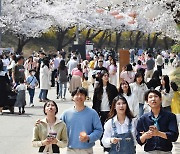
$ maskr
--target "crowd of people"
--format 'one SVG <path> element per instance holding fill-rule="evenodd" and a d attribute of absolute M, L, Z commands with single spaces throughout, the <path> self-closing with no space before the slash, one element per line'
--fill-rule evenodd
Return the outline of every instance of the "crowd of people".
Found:
<path fill-rule="evenodd" d="M 10 55 L 2 55 L 0 58 L 0 98 L 4 101 L 0 101 L 0 114 L 3 115 L 3 109 L 8 101 L 8 91 L 15 91 L 17 95 L 14 106 L 19 108 L 19 115 L 25 114 L 26 98 L 26 89 L 29 94 L 29 106 L 34 107 L 35 88 L 40 88 L 39 98 L 39 102 L 44 102 L 44 110 L 45 118 L 36 122 L 34 129 L 32 145 L 39 148 L 39 152 L 50 153 L 60 153 L 59 148 L 67 147 L 67 154 L 92 154 L 95 141 L 99 140 L 103 148 L 105 153 L 114 154 L 122 153 L 123 154 L 132 154 L 136 153 L 136 144 L 144 145 L 145 152 L 151 154 L 170 154 L 172 149 L 172 142 L 176 141 L 179 134 L 177 120 L 175 114 L 180 113 L 180 106 L 177 110 L 176 100 L 179 95 L 177 85 L 173 82 L 171 82 L 168 75 L 163 75 L 162 71 L 169 62 L 168 52 L 159 52 L 156 56 L 149 52 L 142 52 L 141 54 L 130 51 L 131 62 L 122 68 L 119 79 L 120 83 L 118 86 L 118 69 L 117 60 L 113 53 L 95 49 L 89 53 L 91 59 L 87 60 L 82 60 L 80 55 L 74 50 L 67 56 L 61 51 L 53 55 L 47 55 L 42 51 L 33 55 L 26 59 L 22 56 Z M 48 99 L 48 92 L 51 87 L 56 87 L 56 95 L 54 95 L 54 99 L 66 100 L 66 94 L 68 89 L 71 94 L 74 105 L 72 108 L 62 113 L 61 117 L 56 117 L 58 110 L 57 104 L 53 101 Z M 170 65 L 176 66 L 179 62 L 178 56 L 170 52 Z M 84 101 L 92 99 L 92 108 L 85 106 Z M 92 98 L 89 94 L 89 86 L 94 87 Z"/>

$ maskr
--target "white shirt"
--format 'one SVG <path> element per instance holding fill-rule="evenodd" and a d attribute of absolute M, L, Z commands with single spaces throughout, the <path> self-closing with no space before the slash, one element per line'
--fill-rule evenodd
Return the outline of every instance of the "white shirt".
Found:
<path fill-rule="evenodd" d="M 16 87 L 16 89 L 17 91 L 26 90 L 26 88 L 25 84 L 22 83 Z"/>
<path fill-rule="evenodd" d="M 169 93 L 166 93 L 165 90 L 161 90 L 165 92 L 165 95 L 162 91 L 161 95 L 162 93 L 162 107 L 166 107 L 170 106 L 172 101 L 173 95 L 174 93 L 172 89 L 170 87 L 170 89 Z M 154 89 L 159 91 L 160 90 L 160 86 L 159 86 Z"/>
<path fill-rule="evenodd" d="M 9 59 L 7 57 L 6 59 L 2 59 L 3 65 L 4 66 L 8 66 L 10 63 Z"/>
<path fill-rule="evenodd" d="M 56 58 L 52 59 L 54 60 L 53 63 L 53 67 L 54 69 L 58 69 L 60 61 L 59 63 L 59 60 Z"/>
<path fill-rule="evenodd" d="M 115 134 L 114 133 L 112 126 L 112 119 L 110 119 L 105 123 L 104 128 L 104 132 L 102 140 L 103 145 L 106 147 L 110 147 L 111 145 L 110 141 L 111 137 Z M 127 117 L 126 116 L 125 120 L 123 124 L 120 124 L 117 118 L 117 114 L 114 118 L 114 122 L 117 129 L 117 133 L 120 134 L 126 133 L 128 132 L 129 118 Z M 131 130 L 134 140 L 135 145 L 136 143 L 136 130 L 137 120 L 138 119 L 134 118 L 132 120 L 132 126 Z"/>
<path fill-rule="evenodd" d="M 110 111 L 109 103 L 108 98 L 108 96 L 106 91 L 106 87 L 107 86 L 103 87 L 103 91 L 102 100 L 101 107 L 101 111 Z"/>
<path fill-rule="evenodd" d="M 123 95 L 126 99 L 128 103 L 128 105 L 134 116 L 138 116 L 139 112 L 139 103 L 137 101 L 136 97 L 133 93 L 129 96 L 126 95 L 128 94 L 123 93 Z"/>
<path fill-rule="evenodd" d="M 140 85 L 139 85 L 135 82 L 130 84 L 131 91 L 136 97 L 137 103 L 139 103 L 144 104 L 145 100 L 144 99 L 144 95 L 145 93 L 148 89 L 145 83 L 143 83 Z"/>
<path fill-rule="evenodd" d="M 77 67 L 78 62 L 73 59 L 71 59 L 67 64 L 68 70 L 68 74 L 71 74 L 72 70 Z"/>

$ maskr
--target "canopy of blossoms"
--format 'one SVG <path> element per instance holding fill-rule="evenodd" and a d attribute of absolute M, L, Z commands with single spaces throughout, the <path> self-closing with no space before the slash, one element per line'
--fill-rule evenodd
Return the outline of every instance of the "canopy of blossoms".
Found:
<path fill-rule="evenodd" d="M 70 27 L 78 25 L 79 29 L 86 28 L 91 28 L 99 30 L 109 30 L 121 32 L 122 31 L 127 31 L 138 30 L 147 33 L 160 33 L 164 36 L 167 36 L 171 38 L 176 40 L 180 40 L 180 32 L 177 27 L 177 23 L 175 22 L 180 22 L 180 19 L 178 19 L 178 15 L 180 10 L 180 1 L 176 0 L 26 0 L 28 1 L 20 0 L 2 0 L 2 11 L 1 24 L 4 30 L 10 30 L 16 33 L 25 35 L 28 37 L 36 37 L 40 36 L 43 32 L 47 31 L 51 26 L 57 26 L 62 29 L 66 29 Z"/>

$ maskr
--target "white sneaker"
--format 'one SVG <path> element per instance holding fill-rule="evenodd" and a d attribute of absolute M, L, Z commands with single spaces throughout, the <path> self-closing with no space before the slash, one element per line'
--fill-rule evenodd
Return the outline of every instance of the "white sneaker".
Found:
<path fill-rule="evenodd" d="M 30 107 L 34 107 L 34 104 L 30 104 Z"/>
<path fill-rule="evenodd" d="M 3 115 L 3 112 L 0 112 L 0 115 Z"/>

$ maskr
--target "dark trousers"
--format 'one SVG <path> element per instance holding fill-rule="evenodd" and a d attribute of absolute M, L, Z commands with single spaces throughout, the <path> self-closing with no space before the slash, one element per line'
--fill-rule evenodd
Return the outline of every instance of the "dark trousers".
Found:
<path fill-rule="evenodd" d="M 29 92 L 30 100 L 30 104 L 34 103 L 33 102 L 34 95 L 35 93 L 35 89 L 29 89 L 28 92 Z"/>
<path fill-rule="evenodd" d="M 104 125 L 107 119 L 109 111 L 101 111 L 99 115 L 100 116 L 100 120 L 103 128 L 103 133 L 104 131 Z M 108 152 L 110 151 L 110 148 L 105 148 L 104 146 L 104 153 L 105 151 Z M 102 147 L 103 145 L 102 143 L 101 140 L 103 136 L 103 134 L 100 139 L 100 143 Z"/>
<path fill-rule="evenodd" d="M 57 73 L 57 69 L 56 69 L 52 71 L 51 78 L 51 87 L 54 87 L 55 85 L 55 78 Z"/>
<path fill-rule="evenodd" d="M 59 84 L 56 80 L 56 86 L 57 84 L 56 89 L 56 94 L 58 97 L 59 93 Z"/>
<path fill-rule="evenodd" d="M 160 76 L 162 76 L 162 66 L 158 65 L 157 64 L 157 69 L 159 73 Z"/>

